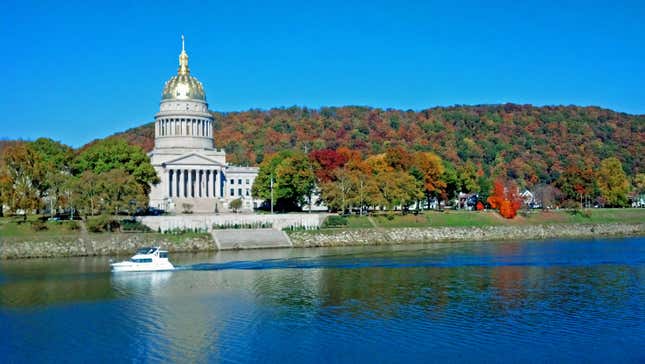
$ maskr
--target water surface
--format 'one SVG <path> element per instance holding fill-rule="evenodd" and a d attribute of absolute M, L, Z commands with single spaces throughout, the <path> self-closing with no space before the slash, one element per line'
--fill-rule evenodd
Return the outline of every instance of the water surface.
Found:
<path fill-rule="evenodd" d="M 0 262 L 0 362 L 95 362 L 120 361 L 203 362 L 556 362 L 645 362 L 645 319 L 645 238 L 634 238 L 593 240 L 556 240 L 544 242 L 462 243 L 386 247 L 270 250 L 175 255 L 170 258 L 180 268 L 175 272 L 109 274 L 107 257 L 4 261 Z"/>

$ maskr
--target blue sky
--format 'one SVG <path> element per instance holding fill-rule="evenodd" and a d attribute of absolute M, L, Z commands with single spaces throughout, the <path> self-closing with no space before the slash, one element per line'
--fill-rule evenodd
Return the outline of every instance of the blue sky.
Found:
<path fill-rule="evenodd" d="M 514 102 L 541 105 L 565 104 L 595 105 L 629 113 L 645 114 L 645 1 L 593 1 L 339 1 L 309 2 L 305 1 L 147 2 L 37 2 L 4 0 L 0 6 L 0 67 L 5 80 L 0 91 L 0 138 L 33 139 L 43 135 L 77 147 L 89 141 L 154 120 L 164 82 L 176 72 L 182 32 L 185 36 L 192 74 L 203 82 L 211 110 L 230 111 L 298 105 L 311 107 L 353 105 L 415 109 L 446 105 Z"/>

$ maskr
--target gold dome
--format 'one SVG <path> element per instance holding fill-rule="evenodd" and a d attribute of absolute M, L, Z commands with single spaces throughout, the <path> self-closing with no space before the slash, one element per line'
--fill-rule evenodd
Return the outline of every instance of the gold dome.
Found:
<path fill-rule="evenodd" d="M 168 100 L 177 99 L 179 100 L 194 99 L 205 101 L 206 99 L 204 90 L 202 84 L 196 78 L 191 76 L 188 66 L 188 56 L 184 48 L 184 38 L 182 34 L 182 51 L 179 57 L 179 66 L 178 73 L 165 83 L 162 95 L 162 100 Z"/>

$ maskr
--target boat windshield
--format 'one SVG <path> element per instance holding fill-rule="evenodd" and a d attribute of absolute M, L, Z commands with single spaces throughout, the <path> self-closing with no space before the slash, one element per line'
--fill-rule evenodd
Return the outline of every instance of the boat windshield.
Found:
<path fill-rule="evenodd" d="M 141 248 L 136 251 L 136 254 L 151 254 L 155 252 L 156 250 L 156 248 L 148 247 L 143 247 L 145 248 Z"/>

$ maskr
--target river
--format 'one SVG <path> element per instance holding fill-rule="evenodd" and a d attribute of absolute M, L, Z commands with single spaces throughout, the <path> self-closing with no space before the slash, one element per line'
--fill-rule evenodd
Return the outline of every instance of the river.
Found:
<path fill-rule="evenodd" d="M 645 237 L 613 239 L 431 244 L 421 245 L 345 248 L 264 250 L 173 255 L 170 260 L 181 269 L 171 272 L 110 274 L 106 257 L 0 261 L 0 362 L 250 362 L 273 363 L 298 362 L 392 363 L 417 362 L 645 362 Z"/>

